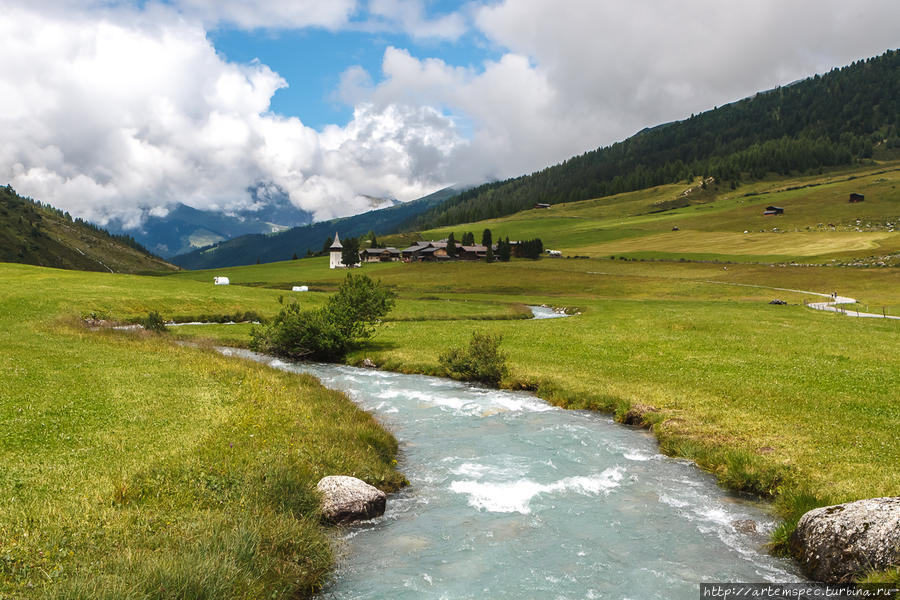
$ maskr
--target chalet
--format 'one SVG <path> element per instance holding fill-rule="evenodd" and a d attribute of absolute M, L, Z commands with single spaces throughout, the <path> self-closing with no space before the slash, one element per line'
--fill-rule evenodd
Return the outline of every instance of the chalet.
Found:
<path fill-rule="evenodd" d="M 849 203 L 854 203 L 863 202 L 864 200 L 864 196 L 863 194 L 855 193 L 850 193 L 849 196 Z"/>
<path fill-rule="evenodd" d="M 401 257 L 404 262 L 424 261 L 441 260 L 449 258 L 446 251 L 447 242 L 443 240 L 441 241 L 420 241 L 409 247 L 401 251 Z"/>
<path fill-rule="evenodd" d="M 366 248 L 360 252 L 360 259 L 362 263 L 383 262 L 396 262 L 401 260 L 402 256 L 401 250 L 393 247 L 388 247 L 386 248 Z"/>
<path fill-rule="evenodd" d="M 784 208 L 780 207 L 772 206 L 767 206 L 763 214 L 765 216 L 771 216 L 784 214 Z"/>
<path fill-rule="evenodd" d="M 487 247 L 483 245 L 474 245 L 470 246 L 458 246 L 458 258 L 465 260 L 477 260 L 486 258 L 487 252 Z"/>
<path fill-rule="evenodd" d="M 533 207 L 535 209 L 547 209 L 551 208 L 551 204 L 547 203 L 535 203 Z"/>

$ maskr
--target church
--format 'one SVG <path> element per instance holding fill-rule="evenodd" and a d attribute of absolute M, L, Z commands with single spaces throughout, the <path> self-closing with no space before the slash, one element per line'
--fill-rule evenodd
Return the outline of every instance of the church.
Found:
<path fill-rule="evenodd" d="M 347 265 L 344 265 L 342 261 L 342 255 L 343 247 L 341 243 L 337 232 L 336 231 L 333 243 L 329 248 L 330 261 L 329 264 L 330 269 L 343 268 L 347 268 Z M 358 261 L 353 267 L 361 266 Z"/>

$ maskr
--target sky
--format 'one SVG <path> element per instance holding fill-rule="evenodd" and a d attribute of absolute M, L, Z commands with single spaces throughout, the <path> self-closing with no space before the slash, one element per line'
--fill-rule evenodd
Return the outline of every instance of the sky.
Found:
<path fill-rule="evenodd" d="M 411 200 L 450 185 L 467 185 L 529 173 L 592 149 L 622 140 L 643 128 L 683 118 L 744 97 L 900 47 L 900 2 L 893 0 L 760 0 L 740 3 L 717 0 L 474 0 L 470 2 L 423 0 L 0 0 L 0 184 L 104 226 L 115 219 L 137 228 L 148 214 L 163 216 L 177 203 L 224 212 L 260 207 L 258 189 L 279 190 L 319 221 L 369 210 L 371 197 Z"/>

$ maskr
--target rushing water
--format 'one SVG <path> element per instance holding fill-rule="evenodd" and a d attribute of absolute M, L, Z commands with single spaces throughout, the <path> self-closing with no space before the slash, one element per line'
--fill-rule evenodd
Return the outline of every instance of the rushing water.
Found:
<path fill-rule="evenodd" d="M 792 563 L 766 555 L 761 549 L 774 523 L 761 509 L 729 495 L 689 462 L 659 455 L 655 440 L 646 432 L 615 424 L 609 417 L 591 412 L 558 409 L 529 394 L 485 389 L 435 377 L 405 375 L 337 365 L 291 364 L 245 351 L 223 350 L 260 360 L 280 369 L 314 374 L 328 387 L 340 389 L 389 427 L 401 443 L 401 468 L 412 484 L 389 498 L 385 516 L 341 531 L 345 546 L 334 580 L 322 596 L 328 599 L 598 598 L 669 599 L 699 597 L 699 582 L 799 581 Z M 749 518 L 756 522 L 757 534 L 739 533 L 732 523 Z"/>

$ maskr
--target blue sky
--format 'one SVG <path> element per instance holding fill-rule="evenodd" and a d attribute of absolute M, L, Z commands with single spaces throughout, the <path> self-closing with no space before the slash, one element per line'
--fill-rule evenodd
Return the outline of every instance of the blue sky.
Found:
<path fill-rule="evenodd" d="M 319 28 L 300 30 L 244 30 L 231 27 L 222 27 L 209 31 L 209 38 L 219 52 L 230 61 L 244 63 L 258 60 L 268 65 L 288 81 L 288 87 L 277 90 L 272 98 L 271 109 L 280 114 L 298 117 L 308 126 L 318 129 L 330 124 L 344 125 L 351 119 L 353 107 L 345 104 L 335 94 L 342 73 L 350 67 L 360 66 L 376 78 L 380 76 L 383 56 L 388 47 L 406 48 L 415 56 L 440 58 L 449 64 L 480 69 L 485 60 L 496 60 L 502 53 L 473 31 L 457 40 L 425 40 L 421 42 L 401 32 L 331 31 Z"/>
<path fill-rule="evenodd" d="M 371 198 L 413 200 L 449 185 L 471 184 L 529 173 L 595 148 L 622 140 L 643 128 L 678 119 L 899 46 L 900 2 L 883 0 L 758 0 L 750 4 L 709 0 L 563 0 L 474 0 L 463 2 L 421 0 L 0 0 L 0 183 L 102 225 L 114 218 L 138 228 L 149 213 L 160 216 L 179 202 L 204 210 L 254 209 L 257 201 L 247 190 L 263 187 L 287 194 L 291 202 L 322 220 L 371 209 Z"/>

